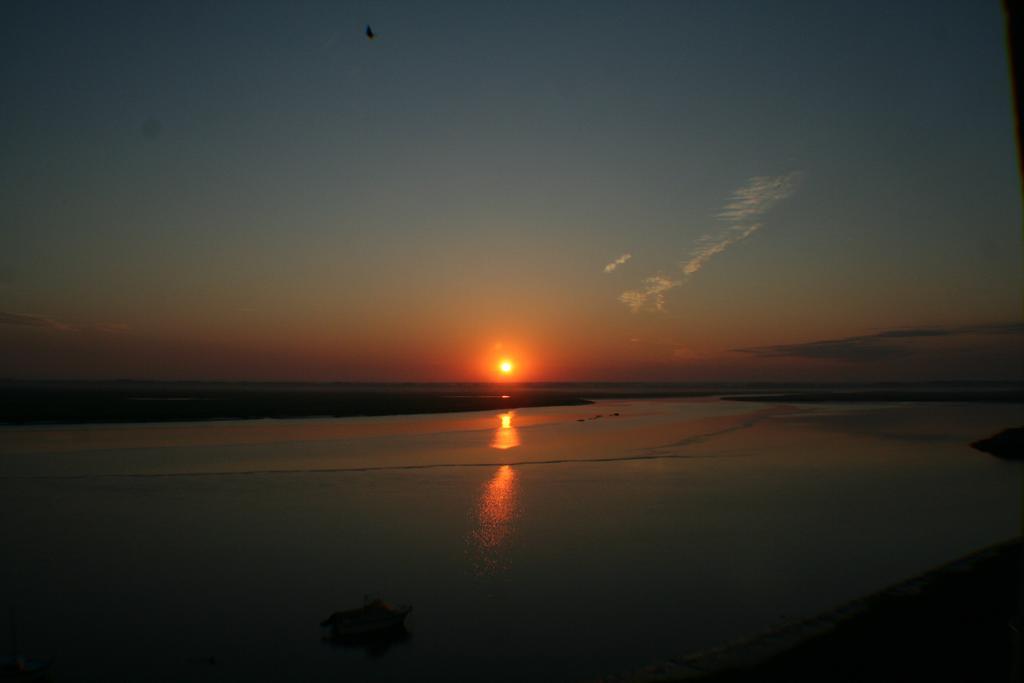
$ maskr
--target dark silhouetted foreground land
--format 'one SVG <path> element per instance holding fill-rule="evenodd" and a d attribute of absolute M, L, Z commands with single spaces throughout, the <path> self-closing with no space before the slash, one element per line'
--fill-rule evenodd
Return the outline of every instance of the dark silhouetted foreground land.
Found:
<path fill-rule="evenodd" d="M 945 402 L 1024 403 L 1024 391 L 1019 388 L 992 388 L 979 387 L 975 388 L 919 389 L 909 388 L 856 390 L 852 391 L 836 390 L 811 390 L 782 393 L 762 393 L 725 396 L 726 400 L 743 401 L 799 403 L 817 403 L 832 402 L 845 403 L 882 402 Z"/>
<path fill-rule="evenodd" d="M 612 681 L 700 681 L 706 683 L 801 682 L 926 681 L 940 683 L 1020 680 L 1011 677 L 1019 673 L 1022 575 L 1021 538 L 979 552 L 823 616 L 745 642 L 675 660 Z"/>
<path fill-rule="evenodd" d="M 730 400 L 783 402 L 920 401 L 1024 402 L 1024 389 L 1015 384 L 993 383 L 906 385 L 696 384 L 664 383 L 537 383 L 521 384 L 435 383 L 413 384 L 152 382 L 142 381 L 80 382 L 0 381 L 0 424 L 31 424 L 146 422 L 239 419 L 366 416 L 493 410 L 540 406 L 581 405 L 592 399 L 720 396 Z"/>
<path fill-rule="evenodd" d="M 513 392 L 502 386 L 472 385 L 412 385 L 180 383 L 121 382 L 99 383 L 41 383 L 12 383 L 0 386 L 0 422 L 10 424 L 146 422 L 278 418 L 369 416 L 507 409 L 532 406 L 579 405 L 589 403 L 576 396 L 558 391 L 517 390 Z"/>
<path fill-rule="evenodd" d="M 1024 460 L 1024 427 L 1008 428 L 991 437 L 974 442 L 970 445 L 976 449 L 1005 459 Z"/>

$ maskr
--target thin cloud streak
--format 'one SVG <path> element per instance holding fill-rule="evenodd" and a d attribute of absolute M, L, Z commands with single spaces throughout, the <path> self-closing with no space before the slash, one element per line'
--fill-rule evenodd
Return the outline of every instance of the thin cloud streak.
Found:
<path fill-rule="evenodd" d="M 60 331 L 74 331 L 79 328 L 44 316 L 4 312 L 0 312 L 0 324 L 44 328 Z"/>
<path fill-rule="evenodd" d="M 111 334 L 118 334 L 127 332 L 131 329 L 129 325 L 125 323 L 97 323 L 91 326 L 91 328 L 96 331 Z"/>
<path fill-rule="evenodd" d="M 974 335 L 1024 335 L 1024 323 L 991 323 L 948 327 L 927 327 L 890 330 L 868 335 L 862 335 L 830 340 L 823 340 L 801 343 L 732 349 L 732 351 L 762 358 L 790 358 L 820 360 L 833 360 L 843 362 L 864 362 L 911 355 L 916 351 L 908 340 L 928 338 L 944 338 Z"/>
<path fill-rule="evenodd" d="M 749 237 L 761 227 L 761 223 L 753 221 L 763 215 L 773 206 L 794 192 L 800 176 L 797 171 L 780 176 L 762 176 L 751 178 L 746 185 L 735 191 L 730 201 L 716 217 L 732 224 L 727 228 L 706 234 L 697 240 L 697 245 L 690 254 L 690 258 L 681 265 L 684 275 L 693 276 L 713 257 L 735 244 Z"/>
<path fill-rule="evenodd" d="M 724 221 L 732 223 L 745 223 L 762 215 L 778 202 L 788 197 L 794 192 L 800 176 L 800 172 L 793 172 L 780 176 L 760 176 L 751 178 L 745 186 L 735 191 L 731 200 L 716 217 Z"/>
<path fill-rule="evenodd" d="M 75 332 L 96 332 L 114 334 L 127 332 L 131 329 L 128 324 L 115 322 L 111 323 L 73 324 L 57 320 L 46 316 L 6 312 L 0 311 L 0 325 L 46 329 L 64 333 Z"/>
<path fill-rule="evenodd" d="M 686 276 L 691 276 L 697 272 L 712 258 L 734 244 L 747 238 L 760 228 L 760 223 L 741 229 L 743 226 L 734 226 L 729 234 L 716 236 L 706 235 L 698 240 L 698 246 L 690 253 L 690 259 L 682 264 L 682 270 Z"/>
<path fill-rule="evenodd" d="M 757 220 L 776 204 L 792 195 L 801 177 L 798 171 L 778 176 L 760 176 L 751 178 L 744 186 L 734 191 L 731 198 L 716 216 L 718 220 L 731 224 L 700 236 L 686 259 L 679 266 L 683 274 L 682 280 L 674 280 L 659 274 L 645 279 L 643 287 L 623 292 L 618 299 L 629 306 L 634 313 L 643 310 L 664 310 L 664 292 L 681 285 L 696 274 L 714 257 L 757 232 L 763 225 Z M 605 267 L 605 272 L 611 272 L 618 264 L 614 262 Z"/>
<path fill-rule="evenodd" d="M 603 267 L 605 273 L 610 273 L 616 270 L 620 266 L 624 264 L 633 257 L 631 253 L 625 253 Z"/>

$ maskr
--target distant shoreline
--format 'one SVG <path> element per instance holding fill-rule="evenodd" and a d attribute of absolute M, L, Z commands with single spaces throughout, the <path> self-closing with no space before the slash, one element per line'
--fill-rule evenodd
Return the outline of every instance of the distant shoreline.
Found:
<path fill-rule="evenodd" d="M 228 387 L 175 389 L 161 386 L 154 388 L 77 388 L 0 390 L 0 424 L 7 425 L 154 423 L 229 420 L 288 419 L 386 416 L 500 410 L 529 407 L 569 405 L 585 405 L 591 402 L 575 396 L 549 392 L 517 392 L 513 395 L 496 392 L 492 389 L 474 394 L 413 390 L 400 391 L 282 388 L 243 389 Z"/>
<path fill-rule="evenodd" d="M 1024 403 L 1024 388 L 1015 383 L 937 383 L 906 385 L 802 385 L 790 383 L 710 384 L 636 383 L 534 383 L 528 384 L 434 383 L 380 384 L 364 383 L 305 384 L 287 383 L 154 382 L 132 381 L 104 382 L 54 382 L 0 381 L 0 425 L 17 425 L 179 422 L 194 421 L 379 416 L 502 410 L 532 407 L 587 405 L 598 399 L 709 398 L 737 401 L 803 403 L 846 402 L 959 402 Z"/>
<path fill-rule="evenodd" d="M 949 391 L 937 390 L 930 391 L 914 390 L 836 391 L 811 391 L 780 394 L 774 393 L 722 396 L 723 400 L 738 401 L 800 403 L 825 403 L 829 402 L 844 403 L 879 402 L 958 402 L 981 403 L 1024 403 L 1024 390 L 1016 389 L 1006 390 Z"/>

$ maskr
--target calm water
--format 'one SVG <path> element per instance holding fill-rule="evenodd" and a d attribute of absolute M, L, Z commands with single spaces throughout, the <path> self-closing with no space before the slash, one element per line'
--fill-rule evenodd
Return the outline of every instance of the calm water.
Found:
<path fill-rule="evenodd" d="M 1021 467 L 974 451 L 964 444 L 1022 421 L 1022 406 L 909 404 L 797 407 L 704 400 L 601 401 L 598 405 L 435 416 L 108 426 L 0 428 L 0 538 L 0 602 L 17 606 L 20 649 L 30 656 L 56 656 L 55 673 L 62 680 L 500 680 L 571 681 L 634 668 L 817 612 L 1021 531 Z M 333 611 L 362 604 L 364 593 L 414 605 L 409 637 L 381 648 L 346 648 L 322 641 L 318 622 Z M 8 643 L 7 625 L 0 626 L 0 643 Z"/>

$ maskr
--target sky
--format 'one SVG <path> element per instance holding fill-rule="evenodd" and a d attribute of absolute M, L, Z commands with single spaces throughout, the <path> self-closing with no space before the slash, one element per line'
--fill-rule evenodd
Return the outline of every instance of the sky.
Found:
<path fill-rule="evenodd" d="M 822 381 L 1019 380 L 1023 378 L 1021 203 L 1003 22 L 999 2 L 773 2 L 722 0 L 659 2 L 80 2 L 10 0 L 0 13 L 0 378 L 364 381 L 489 381 L 502 357 L 515 361 L 514 379 L 525 381 Z"/>

